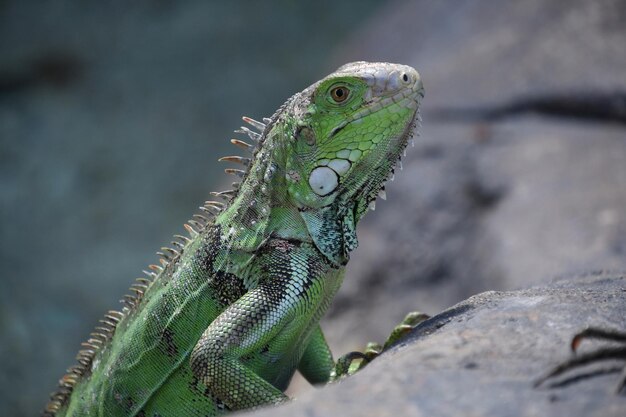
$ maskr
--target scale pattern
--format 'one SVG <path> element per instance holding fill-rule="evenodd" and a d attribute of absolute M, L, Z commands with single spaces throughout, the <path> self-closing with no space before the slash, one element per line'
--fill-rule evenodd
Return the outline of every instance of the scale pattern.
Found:
<path fill-rule="evenodd" d="M 348 64 L 294 96 L 263 122 L 243 117 L 248 126 L 239 129 L 252 143 L 233 138 L 232 143 L 252 153 L 249 157 L 227 156 L 220 160 L 243 165 L 244 170 L 229 168 L 225 171 L 240 178 L 233 189 L 211 194 L 223 201 L 207 201 L 185 226 L 189 236 L 176 235 L 171 247 L 161 248 L 159 265 L 150 265 L 145 277 L 138 279 L 124 298 L 122 311 L 109 311 L 78 354 L 78 364 L 69 368 L 44 411 L 44 416 L 214 416 L 237 410 L 281 403 L 289 399 L 283 392 L 297 370 L 312 384 L 327 383 L 336 367 L 319 323 L 342 282 L 350 252 L 358 245 L 356 225 L 383 190 L 404 150 L 419 119 L 418 108 L 424 93 L 419 74 L 411 67 L 396 64 L 359 62 Z"/>

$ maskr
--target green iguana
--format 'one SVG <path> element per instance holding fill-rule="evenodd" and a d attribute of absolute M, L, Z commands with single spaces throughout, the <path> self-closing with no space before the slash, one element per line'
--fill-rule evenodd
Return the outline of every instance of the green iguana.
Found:
<path fill-rule="evenodd" d="M 384 184 L 392 174 L 418 122 L 420 103 L 424 94 L 419 74 L 409 66 L 384 63 L 355 62 L 346 65 L 287 100 L 271 117 L 259 122 L 244 116 L 243 120 L 259 132 L 243 126 L 239 132 L 246 134 L 256 145 L 233 139 L 233 144 L 253 152 L 251 159 L 232 155 L 221 160 L 244 164 L 245 170 L 226 169 L 242 178 L 231 190 L 212 194 L 226 202 L 209 201 L 200 209 L 216 217 L 197 215 L 185 226 L 191 237 L 177 236 L 172 248 L 162 248 L 160 265 L 151 265 L 147 277 L 136 280 L 122 310 L 108 312 L 77 356 L 78 364 L 69 368 L 43 414 L 47 416 L 215 416 L 225 412 L 284 402 L 289 398 L 283 393 L 297 369 L 312 384 L 327 383 L 334 373 L 343 374 L 353 354 L 335 363 L 318 323 L 341 284 L 350 252 L 357 247 L 356 225 L 380 195 L 384 198 Z"/>

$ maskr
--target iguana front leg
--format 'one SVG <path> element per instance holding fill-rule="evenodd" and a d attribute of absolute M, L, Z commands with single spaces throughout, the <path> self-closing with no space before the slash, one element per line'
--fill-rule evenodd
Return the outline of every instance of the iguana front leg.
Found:
<path fill-rule="evenodd" d="M 260 350 L 274 338 L 291 318 L 292 314 L 279 311 L 278 299 L 273 294 L 271 282 L 247 293 L 223 312 L 205 331 L 193 351 L 191 357 L 191 367 L 194 374 L 231 410 L 251 408 L 264 404 L 278 404 L 289 399 L 282 392 L 246 366 L 240 361 L 243 356 Z"/>
<path fill-rule="evenodd" d="M 334 280 L 336 275 L 311 245 L 280 242 L 269 242 L 266 255 L 260 255 L 258 273 L 263 274 L 257 287 L 249 291 L 223 311 L 207 328 L 196 345 L 191 356 L 191 367 L 195 376 L 218 398 L 231 410 L 252 408 L 262 405 L 277 404 L 289 400 L 283 391 L 297 367 L 304 350 L 302 346 L 308 341 L 338 284 Z"/>
<path fill-rule="evenodd" d="M 325 384 L 329 382 L 335 365 L 331 351 L 326 341 L 320 326 L 318 325 L 311 336 L 302 358 L 298 366 L 298 370 L 307 381 L 313 385 Z"/>

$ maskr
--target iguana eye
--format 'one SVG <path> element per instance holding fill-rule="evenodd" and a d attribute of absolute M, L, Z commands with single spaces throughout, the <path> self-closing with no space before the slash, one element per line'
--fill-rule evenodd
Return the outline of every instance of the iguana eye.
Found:
<path fill-rule="evenodd" d="M 338 86 L 336 87 L 335 87 L 330 91 L 331 97 L 336 103 L 341 103 L 345 101 L 348 97 L 350 92 L 348 88 L 344 86 Z"/>

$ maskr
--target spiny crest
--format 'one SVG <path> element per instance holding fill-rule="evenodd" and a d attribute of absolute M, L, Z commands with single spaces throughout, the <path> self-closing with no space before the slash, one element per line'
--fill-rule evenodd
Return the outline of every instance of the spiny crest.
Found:
<path fill-rule="evenodd" d="M 264 122 L 260 122 L 244 115 L 241 119 L 258 131 L 256 132 L 247 127 L 242 126 L 234 132 L 246 135 L 252 140 L 254 144 L 249 143 L 238 139 L 231 139 L 231 143 L 239 148 L 252 153 L 253 157 L 263 142 L 265 133 L 267 126 L 274 120 L 269 118 L 263 118 Z M 227 162 L 236 163 L 244 166 L 245 170 L 230 168 L 223 170 L 228 174 L 234 175 L 241 179 L 245 178 L 252 164 L 253 158 L 232 155 L 223 157 L 218 159 L 219 162 Z M 210 193 L 229 202 L 233 199 L 241 183 L 233 183 L 233 190 L 229 190 L 215 193 Z"/>
<path fill-rule="evenodd" d="M 181 257 L 186 246 L 191 242 L 190 238 L 182 235 L 174 235 L 171 247 L 163 247 L 157 253 L 160 265 L 152 264 L 148 266 L 148 270 L 143 271 L 146 277 L 137 278 L 129 289 L 130 293 L 123 296 L 120 301 L 123 305 L 121 311 L 111 310 L 106 313 L 89 337 L 87 341 L 81 343 L 81 348 L 76 357 L 77 363 L 66 370 L 66 373 L 59 381 L 57 390 L 50 395 L 50 400 L 42 414 L 45 417 L 53 417 L 66 404 L 75 386 L 82 377 L 90 373 L 93 361 L 96 355 L 111 339 L 120 321 L 139 305 L 144 295 L 154 280 Z M 191 238 L 197 237 L 212 222 L 212 218 L 222 212 L 237 194 L 240 183 L 233 183 L 233 189 L 219 192 L 211 192 L 211 195 L 224 201 L 206 201 L 200 208 L 202 214 L 195 214 L 184 226 Z M 271 123 L 273 119 L 263 118 L 264 123 L 244 116 L 242 120 L 252 126 L 257 132 L 243 126 L 234 132 L 245 134 L 253 141 L 254 145 L 238 139 L 231 139 L 232 144 L 254 154 L 262 140 L 267 124 Z M 227 169 L 224 172 L 244 178 L 253 159 L 239 156 L 228 156 L 219 159 L 220 162 L 231 162 L 243 165 L 247 170 Z"/>

